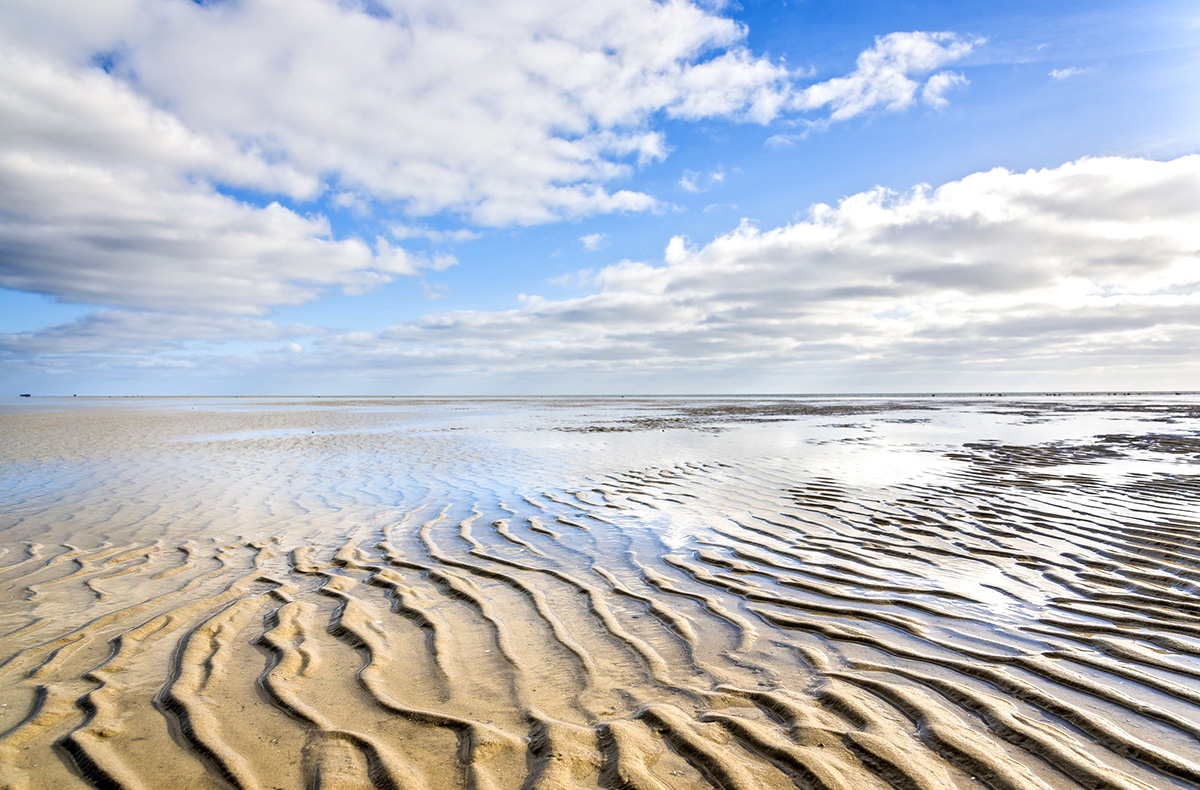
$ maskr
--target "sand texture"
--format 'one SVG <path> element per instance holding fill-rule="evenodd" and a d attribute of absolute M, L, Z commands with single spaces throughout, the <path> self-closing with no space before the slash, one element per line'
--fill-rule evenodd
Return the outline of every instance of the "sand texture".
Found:
<path fill-rule="evenodd" d="M 735 400 L 9 400 L 0 409 L 0 786 L 7 788 L 350 788 L 518 790 L 617 788 L 995 790 L 1200 788 L 1200 399 L 1170 398 Z"/>

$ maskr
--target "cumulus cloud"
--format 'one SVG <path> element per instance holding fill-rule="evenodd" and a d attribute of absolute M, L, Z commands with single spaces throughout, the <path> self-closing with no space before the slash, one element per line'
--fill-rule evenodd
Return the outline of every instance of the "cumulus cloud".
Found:
<path fill-rule="evenodd" d="M 294 0 L 283 15 L 274 2 L 184 3 L 165 0 L 75 1 L 54 4 L 20 3 L 5 12 L 8 44 L 56 67 L 107 69 L 126 91 L 162 110 L 162 119 L 216 146 L 240 149 L 245 160 L 236 176 L 262 190 L 312 193 L 331 172 L 352 204 L 363 197 L 402 203 L 412 215 L 456 211 L 483 225 L 531 223 L 604 212 L 645 210 L 656 204 L 649 195 L 607 186 L 630 175 L 632 163 L 661 159 L 668 151 L 663 136 L 648 125 L 654 113 L 691 120 L 721 116 L 762 122 L 773 118 L 787 98 L 790 73 L 781 65 L 748 52 L 742 25 L 685 1 L 635 0 L 583 5 L 565 0 L 497 4 L 476 0 L 448 4 L 426 0 L 382 0 L 368 5 L 330 0 Z M 151 131 L 135 130 L 125 139 L 134 150 Z M 186 140 L 161 141 L 178 158 Z"/>
<path fill-rule="evenodd" d="M 816 83 L 799 92 L 790 102 L 802 110 L 830 107 L 829 121 L 842 121 L 874 110 L 895 111 L 913 106 L 918 96 L 935 107 L 945 105 L 944 93 L 950 88 L 966 82 L 964 77 L 947 72 L 936 72 L 922 84 L 923 77 L 948 63 L 961 59 L 982 43 L 982 39 L 969 39 L 950 32 L 918 32 L 896 32 L 877 38 L 873 47 L 859 55 L 855 71 L 848 75 Z"/>
<path fill-rule="evenodd" d="M 787 113 L 806 112 L 841 120 L 875 109 L 902 109 L 919 99 L 937 107 L 965 77 L 937 69 L 964 56 L 977 43 L 948 33 L 897 33 L 877 39 L 850 75 L 797 90 L 802 75 L 746 48 L 746 29 L 711 4 L 659 0 L 486 2 L 291 0 L 284 14 L 275 0 L 193 3 L 164 0 L 16 0 L 6 4 L 0 36 L 0 287 L 47 294 L 59 300 L 127 309 L 100 311 L 74 323 L 3 337 L 5 354 L 100 354 L 107 336 L 115 353 L 155 352 L 189 331 L 197 339 L 234 336 L 282 342 L 294 331 L 248 318 L 336 293 L 358 294 L 399 277 L 446 269 L 457 262 L 451 254 L 416 254 L 400 244 L 411 238 L 447 246 L 478 238 L 478 226 L 520 225 L 659 208 L 659 199 L 628 185 L 636 169 L 669 155 L 663 119 L 766 123 Z M 463 324 L 513 321 L 538 334 L 560 316 L 572 327 L 591 327 L 594 309 L 613 317 L 613 333 L 630 324 L 619 319 L 676 315 L 650 291 L 621 306 L 619 281 L 637 268 L 632 264 L 604 272 L 605 290 L 576 304 L 527 302 L 514 314 L 477 314 Z M 380 237 L 344 237 L 318 209 L 321 204 L 401 220 L 380 222 Z M 433 324 L 415 324 L 388 335 L 397 342 L 428 342 Z M 423 217 L 448 213 L 460 216 L 466 228 L 434 230 Z M 577 334 L 543 344 L 541 354 L 587 346 Z M 720 171 L 680 181 L 701 190 L 721 184 Z M 596 355 L 620 354 L 607 334 L 593 343 Z M 421 282 L 427 299 L 445 296 L 444 286 Z M 320 360 L 322 345 L 305 344 L 304 360 Z M 681 246 L 679 267 L 697 251 Z M 582 238 L 587 247 L 604 243 L 595 234 Z M 437 344 L 417 356 L 438 358 Z"/>
<path fill-rule="evenodd" d="M 1200 155 L 1163 162 L 1113 157 L 1084 159 L 1055 168 L 1021 172 L 993 169 L 936 187 L 922 185 L 901 194 L 878 188 L 810 208 L 803 218 L 782 227 L 762 228 L 747 222 L 701 246 L 680 235 L 669 240 L 661 261 L 624 261 L 576 278 L 589 292 L 566 300 L 527 295 L 509 311 L 462 310 L 432 314 L 376 332 L 328 333 L 303 342 L 304 354 L 195 356 L 176 352 L 185 338 L 257 338 L 295 344 L 319 331 L 235 316 L 190 317 L 129 311 L 103 311 L 43 331 L 0 336 L 0 355 L 10 370 L 29 374 L 35 358 L 43 369 L 124 371 L 133 377 L 137 365 L 199 366 L 233 375 L 254 369 L 279 381 L 339 380 L 346 387 L 460 385 L 530 391 L 678 388 L 681 381 L 716 391 L 854 387 L 910 389 L 1099 386 L 1136 379 L 1139 387 L 1194 387 L 1200 368 L 1191 351 L 1200 337 Z"/>
<path fill-rule="evenodd" d="M 699 248 L 676 236 L 659 264 L 625 261 L 591 275 L 601 290 L 578 298 L 553 301 L 530 295 L 515 309 L 499 312 L 463 311 L 433 315 L 379 333 L 329 337 L 318 342 L 327 361 L 362 359 L 408 371 L 510 369 L 549 376 L 569 369 L 632 377 L 658 370 L 681 376 L 693 369 L 738 371 L 749 378 L 871 368 L 901 378 L 934 369 L 959 375 L 1058 371 L 1079 364 L 1132 371 L 1148 355 L 1180 354 L 1181 371 L 1194 369 L 1185 340 L 1200 333 L 1200 155 L 1166 162 L 1119 158 L 1084 159 L 1056 168 L 1019 173 L 996 168 L 935 188 L 920 186 L 900 195 L 879 188 L 811 209 L 804 220 L 770 230 L 747 223 Z"/>
<path fill-rule="evenodd" d="M 274 2 L 194 3 L 149 0 L 20 2 L 6 6 L 0 53 L 0 285 L 84 303 L 158 310 L 264 314 L 273 306 L 302 304 L 332 290 L 358 293 L 396 277 L 453 264 L 450 256 L 423 258 L 382 240 L 335 237 L 329 222 L 310 208 L 318 199 L 365 216 L 382 205 L 411 217 L 455 211 L 476 225 L 527 224 L 608 212 L 639 212 L 659 206 L 653 195 L 620 186 L 640 164 L 664 158 L 669 148 L 655 120 L 713 118 L 766 122 L 780 113 L 793 89 L 789 70 L 746 49 L 744 26 L 685 1 L 630 0 L 585 6 L 564 0 L 501 4 L 473 0 L 449 5 L 421 0 L 385 0 L 367 5 L 326 0 L 294 0 L 282 16 Z M 432 230 L 417 222 L 397 222 L 391 228 L 392 239 L 422 238 L 439 245 L 468 241 L 477 230 Z"/>
<path fill-rule="evenodd" d="M 913 79 L 969 52 L 974 43 L 948 33 L 893 33 L 860 56 L 855 73 L 795 91 L 796 72 L 745 48 L 746 29 L 735 21 L 683 0 L 635 0 L 583 5 L 567 0 L 509 3 L 388 0 L 366 4 L 318 0 L 294 0 L 283 15 L 271 0 L 218 3 L 71 0 L 60 3 L 18 2 L 6 9 L 4 88 L 34 102 L 7 107 L 18 126 L 36 116 L 42 141 L 54 148 L 64 139 L 92 165 L 133 158 L 207 181 L 238 184 L 264 192 L 309 198 L 333 187 L 332 203 L 364 211 L 377 201 L 401 204 L 411 216 L 457 211 L 479 225 L 534 223 L 598 213 L 647 210 L 658 204 L 651 195 L 617 186 L 637 164 L 665 158 L 669 147 L 653 120 L 661 116 L 692 120 L 720 117 L 767 123 L 788 108 L 810 110 L 828 107 L 837 121 L 879 106 L 895 110 L 911 103 L 919 86 Z M 925 92 L 937 104 L 949 78 L 942 77 Z M 83 106 L 83 117 L 71 120 L 74 106 Z"/>
<path fill-rule="evenodd" d="M 54 295 L 63 301 L 173 311 L 262 314 L 271 306 L 304 304 L 333 288 L 353 293 L 425 267 L 444 268 L 452 259 L 425 259 L 381 242 L 371 246 L 359 239 L 335 240 L 324 217 L 300 214 L 275 202 L 260 207 L 229 197 L 196 173 L 228 184 L 257 186 L 282 195 L 303 198 L 317 190 L 317 181 L 288 165 L 272 162 L 260 149 L 192 131 L 124 84 L 98 69 L 57 66 L 7 52 L 0 56 L 0 110 L 4 133 L 0 153 L 0 286 Z"/>
<path fill-rule="evenodd" d="M 319 217 L 304 217 L 275 203 L 259 209 L 204 188 L 168 181 L 156 183 L 145 172 L 105 170 L 72 163 L 29 159 L 19 156 L 0 156 L 0 286 L 54 295 L 63 301 L 164 310 L 263 315 L 273 305 L 298 305 L 319 297 L 331 288 L 357 294 L 401 274 L 413 274 L 423 265 L 443 265 L 453 261 L 425 261 L 380 241 L 373 249 L 358 239 L 333 241 L 327 221 Z"/>
<path fill-rule="evenodd" d="M 580 237 L 580 240 L 586 250 L 591 251 L 595 251 L 606 245 L 607 234 L 597 232 Z"/>
<path fill-rule="evenodd" d="M 969 84 L 969 82 L 963 74 L 954 72 L 942 71 L 931 76 L 921 90 L 921 97 L 923 102 L 936 108 L 942 108 L 948 105 L 949 101 L 945 95 L 951 89 Z"/>
<path fill-rule="evenodd" d="M 26 48 L 20 40 L 5 41 L 0 32 L 0 88 L 0 112 L 4 134 L 1 150 L 8 159 L 16 158 L 84 165 L 106 171 L 141 170 L 158 177 L 172 179 L 198 173 L 213 181 L 238 186 L 247 186 L 295 198 L 313 197 L 320 188 L 320 179 L 285 162 L 275 161 L 260 147 L 239 142 L 230 136 L 202 133 L 184 123 L 178 116 L 160 108 L 136 88 L 93 65 L 63 62 Z"/>

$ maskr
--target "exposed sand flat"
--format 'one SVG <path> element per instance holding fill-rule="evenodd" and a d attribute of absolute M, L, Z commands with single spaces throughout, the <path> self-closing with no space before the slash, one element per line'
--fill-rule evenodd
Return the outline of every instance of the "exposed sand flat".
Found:
<path fill-rule="evenodd" d="M 40 400 L 0 405 L 0 783 L 4 788 L 474 788 L 492 790 L 722 788 L 726 789 L 1200 788 L 1200 398 L 1169 398 L 704 400 Z"/>

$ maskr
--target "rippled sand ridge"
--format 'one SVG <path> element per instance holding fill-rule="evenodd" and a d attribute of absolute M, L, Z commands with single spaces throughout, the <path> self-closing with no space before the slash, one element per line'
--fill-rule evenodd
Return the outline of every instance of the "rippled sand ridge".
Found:
<path fill-rule="evenodd" d="M 1041 398 L 442 400 L 390 399 L 38 399 L 0 404 L 0 786 L 8 788 L 354 788 L 520 790 L 575 788 L 872 789 L 1200 788 L 1200 398 L 1183 396 Z"/>

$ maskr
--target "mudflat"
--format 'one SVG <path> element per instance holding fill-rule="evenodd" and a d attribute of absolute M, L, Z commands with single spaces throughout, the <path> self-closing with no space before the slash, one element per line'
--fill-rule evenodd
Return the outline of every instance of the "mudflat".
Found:
<path fill-rule="evenodd" d="M 871 789 L 1198 788 L 1200 775 L 1200 397 L 1186 396 L 546 399 L 12 399 L 0 404 L 0 778 L 4 788 L 473 788 L 495 790 L 576 788 Z"/>

